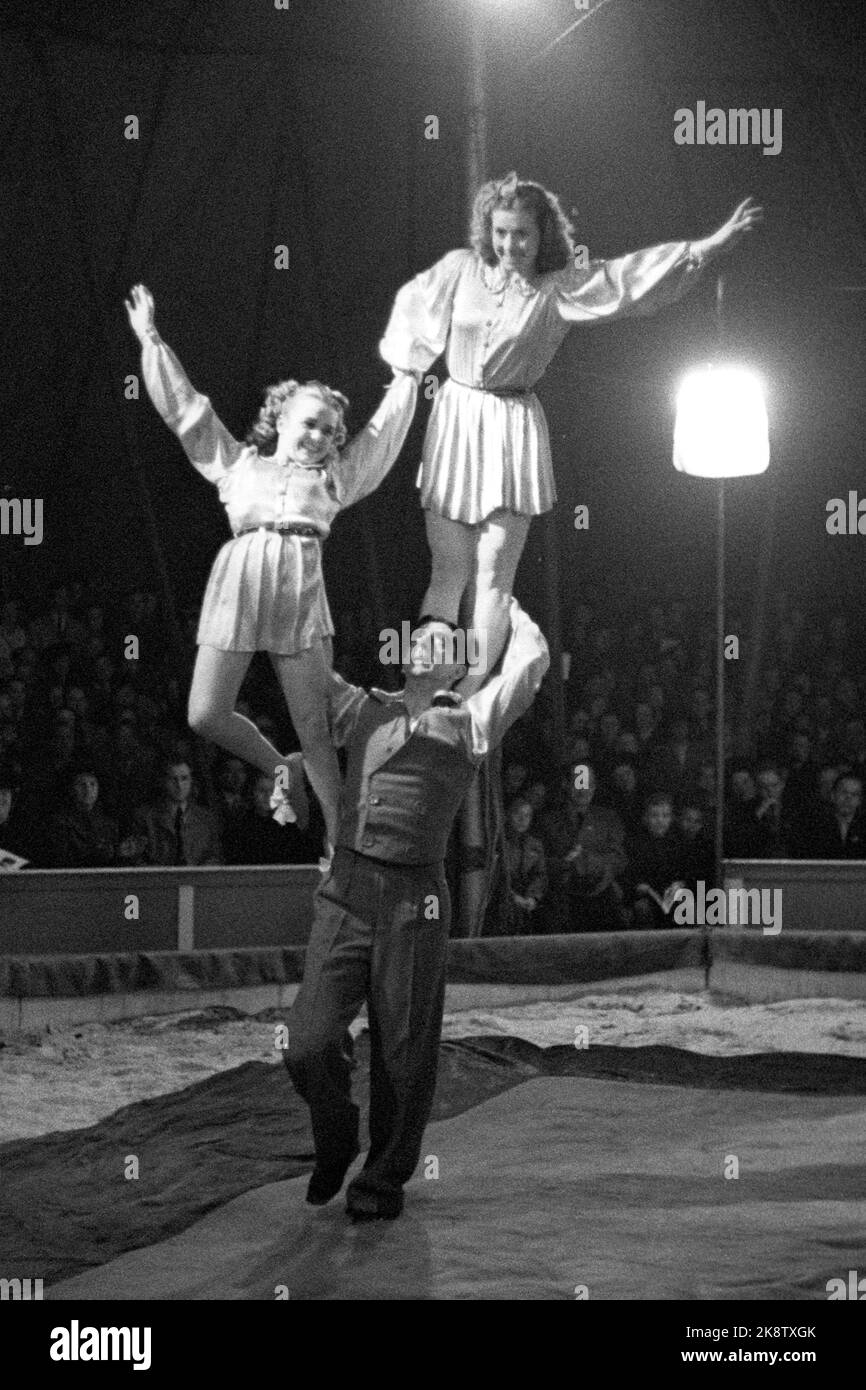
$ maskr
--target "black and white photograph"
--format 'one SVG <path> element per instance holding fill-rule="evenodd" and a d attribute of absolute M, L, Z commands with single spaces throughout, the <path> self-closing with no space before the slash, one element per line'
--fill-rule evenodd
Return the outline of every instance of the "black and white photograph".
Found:
<path fill-rule="evenodd" d="M 163 1378 L 226 1369 L 218 1341 L 229 1329 L 269 1356 L 304 1329 L 295 1302 L 572 1302 L 580 1346 L 612 1370 L 788 1362 L 824 1371 L 855 1342 L 850 1317 L 821 1305 L 866 1297 L 866 9 L 845 0 L 23 0 L 0 16 L 0 1289 L 5 1335 L 27 1372 L 88 1375 L 93 1362 Z M 235 1320 L 210 1304 L 289 1304 Z"/>

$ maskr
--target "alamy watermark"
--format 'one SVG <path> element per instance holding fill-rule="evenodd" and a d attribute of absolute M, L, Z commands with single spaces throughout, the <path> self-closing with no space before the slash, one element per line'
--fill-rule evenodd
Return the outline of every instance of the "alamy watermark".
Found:
<path fill-rule="evenodd" d="M 379 660 L 381 664 L 408 666 L 413 660 L 434 661 L 437 665 L 464 666 L 474 670 L 487 671 L 487 631 L 470 628 L 451 630 L 443 624 L 430 633 L 426 626 L 419 630 L 407 621 L 402 621 L 399 632 L 393 628 L 383 628 L 379 634 Z"/>
<path fill-rule="evenodd" d="M 679 145 L 763 145 L 763 155 L 777 156 L 782 150 L 782 108 L 776 108 L 708 108 L 705 101 L 697 101 L 695 112 L 688 108 L 678 108 L 674 113 L 674 141 Z"/>
<path fill-rule="evenodd" d="M 678 888 L 672 896 L 673 902 L 672 920 L 678 925 L 737 926 L 761 926 L 764 935 L 777 935 L 782 929 L 782 889 L 749 889 L 732 884 L 723 888 L 708 888 L 704 880 L 698 880 L 693 891 L 685 887 Z"/>
<path fill-rule="evenodd" d="M 12 535 L 23 536 L 25 545 L 37 545 L 43 542 L 43 498 L 12 498 L 0 497 L 0 536 Z"/>

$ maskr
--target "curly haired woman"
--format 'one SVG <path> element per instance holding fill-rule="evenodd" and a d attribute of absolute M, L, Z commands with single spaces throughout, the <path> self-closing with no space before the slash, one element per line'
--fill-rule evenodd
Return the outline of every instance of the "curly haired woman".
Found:
<path fill-rule="evenodd" d="M 572 228 L 553 192 L 511 173 L 503 180 L 486 183 L 475 198 L 469 249 L 454 250 L 399 290 L 380 350 L 391 366 L 424 372 L 446 348 L 449 378 L 436 394 L 425 438 L 418 480 L 432 558 L 432 578 L 422 606 L 422 614 L 456 625 L 463 600 L 468 624 L 476 634 L 485 634 L 487 671 L 495 665 L 507 635 L 511 589 L 532 516 L 551 510 L 556 499 L 547 423 L 534 389 L 571 327 L 651 312 L 680 298 L 694 282 L 702 266 L 734 246 L 762 217 L 762 210 L 746 198 L 718 231 L 701 241 L 662 244 L 614 259 L 583 264 L 576 252 Z M 469 695 L 486 679 L 481 669 L 470 672 L 458 689 Z"/>
<path fill-rule="evenodd" d="M 209 399 L 194 390 L 176 357 L 155 330 L 153 297 L 143 285 L 135 285 L 126 306 L 132 328 L 142 344 L 143 377 L 153 405 L 174 432 L 197 471 L 217 486 L 234 535 L 215 558 L 204 598 L 197 635 L 198 651 L 189 698 L 189 723 L 194 730 L 277 780 L 273 801 L 277 820 L 295 819 L 283 781 L 287 760 L 234 705 L 254 652 L 267 650 L 280 682 L 299 741 L 310 782 L 323 808 L 329 847 L 335 841 L 341 784 L 338 763 L 328 724 L 333 626 L 322 575 L 321 546 L 338 511 L 374 491 L 396 459 L 414 414 L 418 385 L 412 374 L 398 372 L 376 414 L 344 450 L 346 397 L 317 382 L 284 381 L 268 389 L 258 420 L 243 444 L 234 439 L 213 411 Z"/>

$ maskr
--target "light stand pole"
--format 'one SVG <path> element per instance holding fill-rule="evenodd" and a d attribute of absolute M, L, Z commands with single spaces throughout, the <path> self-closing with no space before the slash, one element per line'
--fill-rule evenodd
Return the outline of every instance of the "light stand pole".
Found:
<path fill-rule="evenodd" d="M 716 795 L 714 844 L 714 887 L 723 888 L 725 755 L 724 739 L 725 695 L 724 617 L 725 613 L 725 478 L 721 475 L 718 479 L 716 553 L 716 700 L 715 739 Z M 719 272 L 716 287 L 716 320 L 718 353 L 722 355 L 724 336 L 724 276 Z"/>
<path fill-rule="evenodd" d="M 717 784 L 714 847 L 714 886 L 723 888 L 725 736 L 725 479 L 764 473 L 770 458 L 768 420 L 762 384 L 751 371 L 722 361 L 717 364 L 706 364 L 687 374 L 678 393 L 673 455 L 674 468 L 687 474 L 715 480 L 717 487 L 716 544 L 715 763 Z M 724 283 L 720 274 L 717 281 L 716 304 L 717 349 L 724 349 Z"/>

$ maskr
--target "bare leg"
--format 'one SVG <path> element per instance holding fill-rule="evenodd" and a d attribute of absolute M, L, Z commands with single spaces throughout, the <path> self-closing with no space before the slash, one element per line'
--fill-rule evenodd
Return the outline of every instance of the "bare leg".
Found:
<path fill-rule="evenodd" d="M 277 767 L 285 765 L 285 760 L 274 746 L 262 735 L 251 721 L 237 712 L 235 706 L 240 688 L 252 658 L 252 653 L 221 650 L 206 644 L 199 647 L 189 695 L 188 722 L 194 731 L 264 772 L 274 775 Z"/>
<path fill-rule="evenodd" d="M 336 843 L 342 786 L 336 750 L 332 742 L 329 719 L 330 681 L 332 666 L 332 643 L 330 637 L 318 641 L 311 647 L 292 656 L 271 654 L 271 659 L 283 690 L 295 730 L 301 743 L 307 775 L 323 810 L 329 847 Z"/>
<path fill-rule="evenodd" d="M 472 669 L 456 688 L 467 698 L 481 687 L 498 660 L 506 643 L 509 629 L 509 609 L 516 570 L 528 535 L 530 518 L 501 509 L 491 514 L 477 531 L 477 554 L 474 581 L 474 602 L 470 626 L 477 644 L 486 637 L 486 660 L 476 669 Z"/>
<path fill-rule="evenodd" d="M 477 528 L 425 510 L 425 522 L 432 563 L 431 579 L 421 607 L 421 616 L 430 614 L 457 625 L 461 599 L 472 578 L 478 532 Z"/>

